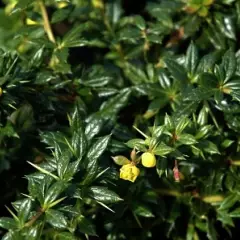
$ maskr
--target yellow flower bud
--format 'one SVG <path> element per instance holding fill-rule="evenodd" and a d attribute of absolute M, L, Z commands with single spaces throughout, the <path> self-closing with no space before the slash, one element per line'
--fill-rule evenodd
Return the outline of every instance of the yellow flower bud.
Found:
<path fill-rule="evenodd" d="M 135 148 L 131 151 L 131 152 L 130 156 L 132 161 L 135 161 L 137 156 L 137 154 Z"/>
<path fill-rule="evenodd" d="M 92 0 L 92 4 L 94 8 L 104 9 L 102 8 L 104 8 L 104 4 L 102 0 Z"/>
<path fill-rule="evenodd" d="M 140 173 L 140 171 L 136 166 L 131 163 L 129 164 L 123 165 L 120 170 L 120 178 L 126 180 L 133 182 L 134 182 Z"/>
<path fill-rule="evenodd" d="M 59 2 L 58 1 L 57 6 L 59 9 L 64 8 L 67 6 L 68 6 L 68 2 L 62 1 L 63 2 Z"/>
<path fill-rule="evenodd" d="M 203 7 L 202 6 L 198 12 L 198 15 L 202 17 L 206 17 L 208 14 L 208 8 L 204 6 Z"/>
<path fill-rule="evenodd" d="M 203 0 L 203 4 L 204 6 L 208 6 L 213 4 L 214 0 Z"/>
<path fill-rule="evenodd" d="M 57 56 L 56 55 L 52 55 L 52 56 L 49 63 L 49 67 L 53 69 L 58 65 L 60 61 L 59 60 Z"/>
<path fill-rule="evenodd" d="M 0 96 L 2 96 L 3 91 L 1 87 L 0 88 Z"/>
<path fill-rule="evenodd" d="M 27 18 L 26 21 L 26 25 L 38 25 L 38 22 L 35 21 L 29 18 Z"/>
<path fill-rule="evenodd" d="M 141 157 L 142 159 L 142 164 L 143 166 L 148 168 L 155 167 L 156 165 L 156 159 L 155 155 L 149 152 L 144 152 L 146 153 L 143 153 Z"/>

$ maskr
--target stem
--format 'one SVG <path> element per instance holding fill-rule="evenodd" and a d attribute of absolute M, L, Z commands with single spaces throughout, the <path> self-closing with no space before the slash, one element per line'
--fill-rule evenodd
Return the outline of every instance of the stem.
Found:
<path fill-rule="evenodd" d="M 11 65 L 7 71 L 5 75 L 6 76 L 8 76 L 16 63 L 18 59 L 18 57 L 16 57 Z"/>
<path fill-rule="evenodd" d="M 114 30 L 111 25 L 105 11 L 105 5 L 104 8 L 102 10 L 102 15 L 104 22 L 104 23 L 106 27 L 113 39 L 115 39 L 115 34 Z M 124 65 L 125 63 L 125 58 L 124 53 L 123 53 L 121 44 L 120 43 L 116 45 L 114 45 L 114 48 L 118 53 Z"/>
<path fill-rule="evenodd" d="M 35 223 L 35 222 L 43 213 L 43 212 L 41 209 L 38 213 L 37 211 L 37 214 L 32 217 L 25 225 L 26 227 L 30 227 L 31 225 Z"/>
<path fill-rule="evenodd" d="M 182 193 L 181 193 L 175 190 L 165 189 L 155 189 L 155 192 L 159 194 L 160 195 L 171 196 L 176 197 L 180 197 L 184 194 Z"/>
<path fill-rule="evenodd" d="M 135 126 L 133 126 L 134 129 L 138 131 L 141 135 L 145 137 L 146 139 L 150 137 L 148 136 L 140 130 Z"/>
<path fill-rule="evenodd" d="M 184 197 L 189 197 L 191 196 L 198 199 L 202 200 L 203 202 L 210 203 L 222 202 L 224 200 L 224 196 L 222 195 L 214 195 L 200 196 L 197 194 L 192 193 L 194 192 L 180 192 L 175 190 L 165 189 L 155 189 L 155 192 L 160 195 L 166 196 L 170 196 L 179 198 Z"/>
<path fill-rule="evenodd" d="M 142 228 L 142 225 L 139 219 L 136 214 L 132 211 L 134 217 L 136 221 L 140 228 Z"/>
<path fill-rule="evenodd" d="M 56 42 L 51 27 L 48 16 L 45 5 L 44 4 L 43 0 L 39 0 L 39 5 L 43 19 L 44 23 L 44 27 L 45 31 L 48 36 L 49 40 L 54 43 Z"/>

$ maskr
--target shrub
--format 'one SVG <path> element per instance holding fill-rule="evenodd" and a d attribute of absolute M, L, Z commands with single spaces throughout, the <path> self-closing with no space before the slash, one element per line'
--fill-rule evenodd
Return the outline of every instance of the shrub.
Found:
<path fill-rule="evenodd" d="M 185 239 L 189 240 L 206 239 L 231 239 L 237 237 L 240 213 L 239 190 L 240 177 L 239 173 L 240 91 L 240 56 L 239 52 L 240 2 L 235 0 L 160 0 L 156 1 L 84 0 L 61 1 L 47 0 L 5 0 L 0 12 L 0 123 L 1 135 L 0 168 L 2 187 L 2 205 L 7 205 L 7 211 L 1 208 L 3 213 L 0 222 L 2 239 L 105 239 L 109 240 L 128 239 Z"/>

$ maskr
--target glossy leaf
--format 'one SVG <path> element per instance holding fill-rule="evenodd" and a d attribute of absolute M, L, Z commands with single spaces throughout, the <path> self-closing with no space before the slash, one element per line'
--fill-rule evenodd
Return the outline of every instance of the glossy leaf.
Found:
<path fill-rule="evenodd" d="M 1 217 L 0 220 L 0 227 L 8 230 L 11 229 L 15 229 L 17 226 L 17 224 L 15 220 L 11 218 L 7 217 Z"/>
<path fill-rule="evenodd" d="M 178 137 L 177 141 L 178 141 L 185 145 L 189 145 L 196 144 L 197 142 L 194 136 L 193 136 L 189 134 L 182 134 L 179 136 Z"/>
<path fill-rule="evenodd" d="M 105 150 L 106 149 L 111 137 L 111 135 L 107 135 L 107 136 L 102 137 L 97 140 L 90 148 L 88 152 L 87 157 L 90 160 L 88 161 L 92 161 L 94 159 L 98 159 Z"/>
<path fill-rule="evenodd" d="M 31 199 L 26 199 L 22 201 L 19 209 L 18 214 L 19 220 L 23 223 L 27 221 L 29 217 L 32 205 L 32 203 Z"/>
<path fill-rule="evenodd" d="M 56 200 L 59 195 L 65 190 L 66 186 L 67 185 L 63 182 L 60 181 L 56 182 L 52 185 L 51 186 L 46 193 L 46 195 L 44 201 L 44 205 L 47 206 L 51 203 Z"/>
<path fill-rule="evenodd" d="M 191 43 L 188 48 L 187 50 L 186 59 L 186 68 L 189 73 L 193 76 L 194 73 L 197 65 L 198 63 L 198 51 L 196 47 L 193 43 Z"/>
<path fill-rule="evenodd" d="M 153 153 L 156 155 L 162 156 L 162 157 L 172 152 L 173 151 L 175 150 L 171 147 L 170 147 L 163 143 L 160 143 L 155 149 L 154 147 Z"/>
<path fill-rule="evenodd" d="M 225 71 L 225 82 L 229 80 L 234 74 L 236 69 L 236 61 L 235 54 L 232 52 L 234 51 L 228 50 L 223 57 L 222 64 L 223 67 Z"/>
<path fill-rule="evenodd" d="M 171 59 L 165 59 L 165 62 L 168 69 L 172 75 L 173 77 L 176 81 L 180 81 L 180 83 L 181 85 L 186 84 L 188 79 L 185 69 L 180 64 L 175 61 Z"/>
<path fill-rule="evenodd" d="M 149 208 L 145 205 L 136 203 L 133 207 L 133 211 L 136 215 L 148 218 L 154 217 L 154 215 L 151 210 L 150 208 Z"/>
<path fill-rule="evenodd" d="M 130 140 L 125 144 L 130 148 L 135 148 L 141 151 L 146 151 L 147 149 L 145 145 L 146 145 L 145 141 L 142 139 L 134 138 L 136 139 L 132 139 Z"/>
<path fill-rule="evenodd" d="M 46 221 L 55 228 L 60 229 L 65 229 L 67 226 L 67 221 L 64 215 L 59 211 L 51 209 L 50 209 L 45 213 L 46 215 Z"/>
<path fill-rule="evenodd" d="M 84 233 L 85 234 L 92 236 L 97 236 L 95 227 L 92 222 L 82 215 L 78 219 L 78 224 L 80 232 Z"/>
<path fill-rule="evenodd" d="M 113 203 L 118 202 L 123 200 L 114 192 L 104 187 L 97 186 L 93 186 L 88 189 L 88 196 L 93 199 L 100 202 L 105 203 Z"/>

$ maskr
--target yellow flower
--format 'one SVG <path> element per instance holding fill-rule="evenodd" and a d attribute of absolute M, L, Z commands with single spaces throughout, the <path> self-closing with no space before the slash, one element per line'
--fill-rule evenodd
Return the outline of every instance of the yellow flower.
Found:
<path fill-rule="evenodd" d="M 155 167 L 156 165 L 156 159 L 155 155 L 149 152 L 144 152 L 146 153 L 143 153 L 141 157 L 142 159 L 142 164 L 143 166 L 148 168 Z"/>
<path fill-rule="evenodd" d="M 0 88 L 0 96 L 2 96 L 3 91 L 1 87 Z"/>
<path fill-rule="evenodd" d="M 136 166 L 131 163 L 129 164 L 123 165 L 120 170 L 120 178 L 126 180 L 133 182 L 134 182 L 140 173 L 140 171 Z"/>

